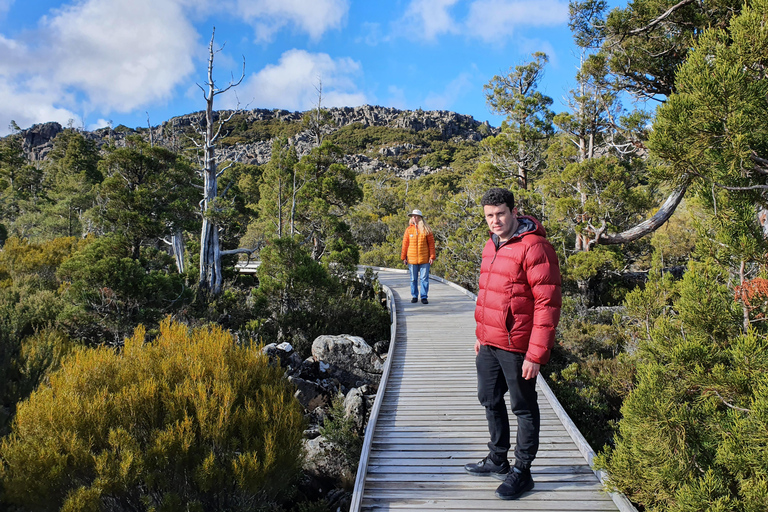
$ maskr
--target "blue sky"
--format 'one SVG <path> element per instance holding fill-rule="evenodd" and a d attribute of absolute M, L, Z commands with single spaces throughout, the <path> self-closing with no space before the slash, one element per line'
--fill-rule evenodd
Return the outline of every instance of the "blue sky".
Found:
<path fill-rule="evenodd" d="M 204 101 L 197 85 L 206 79 L 207 47 L 214 25 L 216 45 L 215 76 L 218 86 L 226 85 L 232 74 L 239 76 L 244 58 L 246 78 L 234 94 L 220 95 L 215 108 L 234 107 L 307 110 L 317 101 L 317 85 L 322 82 L 324 107 L 371 104 L 403 109 L 452 110 L 498 126 L 503 118 L 492 114 L 486 105 L 483 87 L 492 77 L 531 59 L 532 51 L 545 51 L 551 58 L 540 90 L 554 98 L 556 111 L 562 109 L 563 97 L 572 86 L 579 56 L 568 27 L 568 3 L 561 0 L 37 0 L 0 0 L 0 136 L 8 133 L 11 119 L 23 128 L 49 120 L 91 129 L 108 125 L 147 126 L 147 116 L 154 126 L 172 117 L 204 109 Z"/>

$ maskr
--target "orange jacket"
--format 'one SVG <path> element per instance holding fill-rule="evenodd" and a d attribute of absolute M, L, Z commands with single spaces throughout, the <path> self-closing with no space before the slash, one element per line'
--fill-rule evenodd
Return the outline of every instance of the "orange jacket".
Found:
<path fill-rule="evenodd" d="M 436 258 L 434 237 L 432 233 L 427 234 L 419 231 L 415 225 L 409 225 L 404 234 L 401 252 L 401 260 L 407 259 L 407 264 L 424 264 L 429 263 L 430 257 L 433 261 Z"/>

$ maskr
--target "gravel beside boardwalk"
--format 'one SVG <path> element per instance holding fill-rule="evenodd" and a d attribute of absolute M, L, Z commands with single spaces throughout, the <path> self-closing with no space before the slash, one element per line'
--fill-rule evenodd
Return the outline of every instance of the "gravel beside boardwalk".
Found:
<path fill-rule="evenodd" d="M 429 304 L 411 303 L 408 276 L 405 271 L 378 269 L 379 280 L 391 289 L 395 304 L 397 322 L 395 343 L 390 352 L 389 373 L 374 420 L 373 433 L 367 435 L 361 467 L 365 473 L 358 476 L 351 510 L 487 511 L 494 510 L 540 511 L 587 511 L 620 510 L 610 496 L 601 490 L 601 484 L 539 386 L 542 426 L 540 450 L 532 469 L 536 488 L 515 501 L 501 501 L 493 494 L 500 482 L 494 479 L 474 477 L 464 472 L 463 465 L 468 462 L 475 462 L 487 454 L 487 428 L 484 411 L 477 401 L 474 359 L 474 300 L 457 287 L 434 280 L 430 282 Z M 514 441 L 514 415 L 511 414 Z"/>

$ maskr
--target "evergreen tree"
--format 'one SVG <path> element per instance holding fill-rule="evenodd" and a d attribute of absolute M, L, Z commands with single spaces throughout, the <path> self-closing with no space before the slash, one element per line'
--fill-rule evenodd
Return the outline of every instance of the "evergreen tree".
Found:
<path fill-rule="evenodd" d="M 691 510 L 723 510 L 756 511 L 763 508 L 768 491 L 766 460 L 758 455 L 767 449 L 765 398 L 768 338 L 753 331 L 746 335 L 739 335 L 739 309 L 726 282 L 729 278 L 714 261 L 692 264 L 681 283 L 671 311 L 678 312 L 671 316 L 650 311 L 648 338 L 640 342 L 636 387 L 625 401 L 615 447 L 609 448 L 596 459 L 597 467 L 608 470 L 611 482 L 637 503 L 652 510 L 686 511 Z M 745 431 L 746 424 L 756 429 Z"/>
<path fill-rule="evenodd" d="M 84 217 L 87 210 L 93 206 L 94 198 L 94 186 L 102 181 L 103 177 L 98 167 L 98 163 L 101 157 L 94 141 L 71 129 L 67 129 L 58 134 L 54 140 L 54 146 L 45 168 L 45 177 L 46 201 L 41 205 L 39 215 L 30 219 L 30 231 L 37 231 L 38 236 L 45 238 L 68 236 L 82 236 L 93 231 Z"/>
<path fill-rule="evenodd" d="M 257 230 L 259 234 L 269 237 L 274 236 L 281 237 L 285 235 L 290 236 L 294 234 L 295 223 L 293 203 L 295 198 L 296 178 L 296 166 L 298 159 L 294 146 L 289 144 L 286 138 L 278 138 L 273 142 L 272 153 L 269 163 L 265 166 L 259 190 L 260 196 L 258 205 L 259 217 Z"/>
<path fill-rule="evenodd" d="M 593 58 L 604 60 L 608 66 L 609 74 L 606 81 L 616 88 L 647 98 L 671 95 L 676 89 L 676 71 L 680 64 L 685 61 L 698 36 L 707 28 L 725 28 L 732 16 L 738 15 L 744 3 L 736 0 L 720 0 L 704 3 L 693 0 L 636 0 L 628 3 L 626 7 L 617 7 L 608 12 L 608 2 L 601 0 L 570 1 L 570 25 L 580 46 L 601 49 Z"/>
<path fill-rule="evenodd" d="M 196 203 L 195 174 L 192 166 L 174 153 L 158 146 L 151 146 L 138 136 L 128 136 L 125 147 L 108 149 L 107 154 L 100 164 L 100 168 L 105 178 L 96 188 L 95 205 L 89 212 L 90 221 L 99 234 L 118 233 L 130 242 L 133 259 L 139 258 L 141 247 L 147 244 L 154 245 L 157 240 L 171 236 L 176 230 L 191 227 L 195 215 Z"/>
<path fill-rule="evenodd" d="M 552 121 L 554 114 L 550 109 L 553 100 L 536 89 L 544 74 L 544 67 L 548 61 L 548 56 L 540 51 L 533 54 L 534 60 L 526 64 L 515 66 L 506 76 L 496 75 L 485 87 L 487 102 L 492 112 L 506 116 L 500 135 L 487 138 L 483 142 L 491 163 L 502 169 L 505 174 L 514 179 L 518 187 L 524 190 L 530 186 L 530 182 L 544 166 L 543 154 L 548 141 L 554 132 Z"/>

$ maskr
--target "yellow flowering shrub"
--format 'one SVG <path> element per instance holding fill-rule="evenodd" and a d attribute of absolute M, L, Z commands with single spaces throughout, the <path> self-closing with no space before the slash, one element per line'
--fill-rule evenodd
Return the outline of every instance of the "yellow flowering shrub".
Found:
<path fill-rule="evenodd" d="M 145 329 L 139 326 L 120 352 L 104 347 L 76 350 L 50 378 L 50 385 L 42 386 L 18 407 L 12 433 L 0 446 L 5 501 L 32 510 L 250 510 L 286 490 L 301 470 L 304 421 L 301 408 L 279 369 L 269 365 L 266 357 L 257 348 L 239 346 L 229 333 L 216 326 L 191 330 L 166 318 L 155 341 L 145 343 Z"/>

